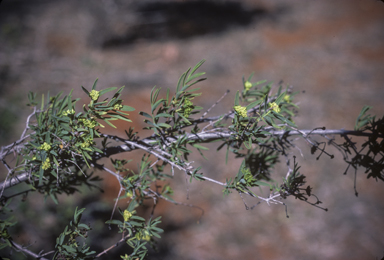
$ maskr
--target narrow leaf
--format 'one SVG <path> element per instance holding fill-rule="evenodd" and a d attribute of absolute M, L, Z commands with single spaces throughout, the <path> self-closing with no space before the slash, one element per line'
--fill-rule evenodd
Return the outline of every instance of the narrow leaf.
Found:
<path fill-rule="evenodd" d="M 114 90 L 118 88 L 116 87 L 111 87 L 100 91 L 99 94 L 100 96 L 106 93 Z"/>
<path fill-rule="evenodd" d="M 92 87 L 92 90 L 95 90 L 98 80 L 98 78 L 97 78 L 94 83 Z"/>

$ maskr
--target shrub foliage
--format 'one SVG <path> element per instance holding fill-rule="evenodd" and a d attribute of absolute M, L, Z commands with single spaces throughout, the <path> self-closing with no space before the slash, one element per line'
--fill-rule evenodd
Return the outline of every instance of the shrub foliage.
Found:
<path fill-rule="evenodd" d="M 34 93 L 28 93 L 29 105 L 34 111 L 27 117 L 26 126 L 19 140 L 1 148 L 0 159 L 6 170 L 0 186 L 1 217 L 0 222 L 0 249 L 10 248 L 39 259 L 90 259 L 102 257 L 122 242 L 131 248 L 130 254 L 121 255 L 121 259 L 144 259 L 147 254 L 147 246 L 152 246 L 163 230 L 158 227 L 162 217 L 144 219 L 135 209 L 149 199 L 155 201 L 161 199 L 178 204 L 172 198 L 173 191 L 167 180 L 177 174 L 184 174 L 192 181 L 203 181 L 222 186 L 224 195 L 235 192 L 242 196 L 252 196 L 262 203 L 286 205 L 285 200 L 292 197 L 320 208 L 321 201 L 312 192 L 312 187 L 306 183 L 306 177 L 301 173 L 298 158 L 292 156 L 292 149 L 300 149 L 294 142 L 300 137 L 310 145 L 312 154 L 334 157 L 325 149 L 330 145 L 338 148 L 347 165 L 345 174 L 352 167 L 355 171 L 362 166 L 368 178 L 384 181 L 384 171 L 383 154 L 384 118 L 378 119 L 368 114 L 370 107 L 364 107 L 356 121 L 354 130 L 329 130 L 322 128 L 304 130 L 297 127 L 294 119 L 299 109 L 294 100 L 296 93 L 289 87 L 274 88 L 264 81 L 252 82 L 252 74 L 248 79 L 243 78 L 243 88 L 236 93 L 233 107 L 226 113 L 216 116 L 208 116 L 209 112 L 228 92 L 203 113 L 197 102 L 199 88 L 195 88 L 196 84 L 204 80 L 204 72 L 197 72 L 204 60 L 181 75 L 174 94 L 168 88 L 164 98 L 159 98 L 160 88 L 153 87 L 150 97 L 150 113 L 140 112 L 152 135 L 142 138 L 132 127 L 126 130 L 126 139 L 104 133 L 103 128 L 107 125 L 115 127 L 113 120 L 131 121 L 127 112 L 136 110 L 125 104 L 121 97 L 124 87 L 97 90 L 97 79 L 91 89 L 82 88 L 89 98 L 89 103 L 83 105 L 82 111 L 76 111 L 76 104 L 80 99 L 73 97 L 71 92 L 67 95 L 43 96 L 39 103 Z M 97 253 L 87 242 L 87 236 L 92 234 L 91 223 L 87 224 L 80 222 L 85 208 L 75 208 L 73 218 L 57 237 L 55 249 L 46 253 L 32 252 L 28 247 L 18 244 L 11 231 L 13 227 L 18 225 L 10 210 L 14 196 L 25 196 L 33 192 L 43 194 L 45 199 L 50 198 L 58 205 L 58 194 L 72 195 L 82 186 L 94 187 L 101 179 L 93 174 L 93 168 L 99 169 L 117 179 L 120 186 L 111 219 L 102 220 L 108 225 L 116 226 L 122 238 L 113 245 Z M 227 157 L 223 158 L 227 163 L 229 153 L 242 160 L 239 171 L 230 178 L 223 180 L 217 180 L 203 173 L 200 166 L 196 166 L 187 158 L 195 151 L 203 156 L 207 148 L 204 143 L 217 143 L 217 150 L 224 149 Z M 125 159 L 114 159 L 113 155 L 130 152 L 138 149 L 145 152 L 135 173 L 125 166 L 130 161 Z M 287 172 L 281 181 L 272 179 L 271 172 L 281 157 L 286 164 Z M 12 195 L 8 192 L 21 183 L 27 184 L 29 189 Z M 366 141 L 359 147 L 351 141 L 351 136 L 362 136 Z M 124 209 L 117 208 L 117 200 L 129 200 L 128 207 Z M 110 158 L 113 168 L 109 168 L 100 163 L 101 158 Z M 259 190 L 263 187 L 269 190 L 269 196 L 263 196 Z M 343 143 L 337 143 L 333 136 L 342 136 Z M 114 92 L 111 98 L 105 97 L 108 92 Z"/>

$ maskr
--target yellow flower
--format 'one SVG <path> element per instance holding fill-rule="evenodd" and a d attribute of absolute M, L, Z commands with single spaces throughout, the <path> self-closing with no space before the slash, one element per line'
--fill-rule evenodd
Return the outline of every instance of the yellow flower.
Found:
<path fill-rule="evenodd" d="M 46 170 L 50 168 L 50 159 L 48 158 L 43 162 L 42 167 L 43 168 L 41 169 Z"/>
<path fill-rule="evenodd" d="M 271 109 L 277 113 L 281 112 L 280 111 L 280 109 L 278 105 L 274 102 L 270 103 L 269 104 L 270 108 L 273 108 Z"/>
<path fill-rule="evenodd" d="M 115 104 L 114 106 L 114 110 L 120 110 L 123 106 L 120 104 Z"/>
<path fill-rule="evenodd" d="M 84 142 L 82 143 L 81 144 L 81 148 L 86 148 L 90 146 L 90 143 L 88 142 Z"/>
<path fill-rule="evenodd" d="M 124 218 L 124 220 L 125 222 L 129 220 L 132 216 L 132 213 L 130 211 L 126 210 L 125 210 L 123 214 Z"/>
<path fill-rule="evenodd" d="M 183 107 L 183 116 L 186 118 L 188 118 L 192 111 L 194 107 L 192 102 L 188 99 L 186 99 L 182 107 Z"/>
<path fill-rule="evenodd" d="M 284 99 L 288 104 L 291 100 L 290 99 L 290 95 L 286 94 L 284 97 Z"/>
<path fill-rule="evenodd" d="M 127 197 L 132 197 L 133 195 L 132 191 L 127 191 L 126 194 Z"/>
<path fill-rule="evenodd" d="M 93 90 L 90 92 L 90 95 L 92 99 L 92 100 L 96 101 L 98 99 L 99 95 L 99 91 Z"/>
<path fill-rule="evenodd" d="M 143 233 L 143 234 L 140 232 L 136 233 L 135 238 L 139 240 L 141 240 L 150 241 L 151 237 L 148 231 L 146 229 Z"/>
<path fill-rule="evenodd" d="M 252 83 L 248 81 L 246 81 L 244 85 L 247 92 L 252 86 Z"/>
<path fill-rule="evenodd" d="M 51 149 L 51 145 L 47 144 L 49 143 L 44 142 L 39 148 L 41 150 L 49 151 Z"/>
<path fill-rule="evenodd" d="M 91 128 L 94 128 L 96 125 L 97 124 L 96 121 L 87 119 L 88 120 L 84 120 L 83 122 L 84 126 Z"/>
<path fill-rule="evenodd" d="M 63 114 L 64 116 L 71 115 L 75 113 L 74 109 L 69 110 L 69 109 L 65 111 L 63 111 Z"/>
<path fill-rule="evenodd" d="M 234 110 L 241 116 L 243 117 L 247 117 L 247 112 L 246 107 L 238 106 L 234 106 Z"/>
<path fill-rule="evenodd" d="M 121 256 L 122 259 L 125 260 L 129 259 L 129 257 L 126 253 L 125 256 Z"/>

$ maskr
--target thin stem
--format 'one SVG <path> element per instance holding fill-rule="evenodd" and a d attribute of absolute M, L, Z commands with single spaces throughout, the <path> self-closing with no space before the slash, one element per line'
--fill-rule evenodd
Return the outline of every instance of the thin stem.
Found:
<path fill-rule="evenodd" d="M 35 258 L 41 260 L 48 260 L 48 259 L 43 257 L 43 256 L 37 254 L 18 244 L 12 241 L 11 242 L 12 246 L 21 251 L 25 253 L 26 254 L 30 255 Z M 49 252 L 45 254 L 44 255 L 51 253 L 53 252 Z"/>
<path fill-rule="evenodd" d="M 105 254 L 109 251 L 116 247 L 123 242 L 124 242 L 131 236 L 128 234 L 125 236 L 117 242 L 108 248 L 104 250 L 97 255 L 96 256 L 95 258 L 97 258 Z"/>

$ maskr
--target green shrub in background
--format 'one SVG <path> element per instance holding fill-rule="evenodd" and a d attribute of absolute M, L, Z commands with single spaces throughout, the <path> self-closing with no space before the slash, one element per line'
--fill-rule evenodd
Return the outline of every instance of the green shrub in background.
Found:
<path fill-rule="evenodd" d="M 152 134 L 144 138 L 131 128 L 126 130 L 126 139 L 100 132 L 106 124 L 114 127 L 113 120 L 130 121 L 128 112 L 135 110 L 120 99 L 123 88 L 96 89 L 97 79 L 91 90 L 83 89 L 89 98 L 89 103 L 83 106 L 82 112 L 76 111 L 75 105 L 79 100 L 72 97 L 72 92 L 67 95 L 43 96 L 39 105 L 35 94 L 29 93 L 29 104 L 34 112 L 28 116 L 26 126 L 19 140 L 1 148 L 0 159 L 6 170 L 5 177 L 0 184 L 1 209 L 0 230 L 0 249 L 9 248 L 38 259 L 91 259 L 101 257 L 125 242 L 131 249 L 130 254 L 121 255 L 121 259 L 144 259 L 147 254 L 147 246 L 153 246 L 163 230 L 158 227 L 162 217 L 153 218 L 153 213 L 146 219 L 138 215 L 136 209 L 147 200 L 156 201 L 161 199 L 178 204 L 172 198 L 173 191 L 167 180 L 177 174 L 184 174 L 192 181 L 205 181 L 222 186 L 224 196 L 232 192 L 253 197 L 260 202 L 285 205 L 286 198 L 292 197 L 320 208 L 321 201 L 312 192 L 311 186 L 306 184 L 305 176 L 301 174 L 298 159 L 292 155 L 291 149 L 301 149 L 294 144 L 298 136 L 310 145 L 312 154 L 316 153 L 333 158 L 326 150 L 326 144 L 336 147 L 342 153 L 348 169 L 363 167 L 368 178 L 384 180 L 384 170 L 383 156 L 384 118 L 378 119 L 366 114 L 371 107 L 364 107 L 357 119 L 354 130 L 329 130 L 322 128 L 303 130 L 296 126 L 294 118 L 299 108 L 294 102 L 295 92 L 290 88 L 279 87 L 275 93 L 265 81 L 252 83 L 252 75 L 247 79 L 243 79 L 243 89 L 236 93 L 233 107 L 227 113 L 217 116 L 207 117 L 208 113 L 221 99 L 201 115 L 202 107 L 196 106 L 199 88 L 191 88 L 204 79 L 203 72 L 196 72 L 204 61 L 200 61 L 193 69 L 189 69 L 179 78 L 174 96 L 168 88 L 165 98 L 159 98 L 160 89 L 153 87 L 150 98 L 151 113 L 140 112 Z M 11 197 L 22 196 L 35 192 L 43 194 L 45 199 L 50 198 L 58 205 L 58 194 L 73 194 L 82 186 L 93 186 L 102 179 L 93 176 L 93 168 L 102 170 L 116 178 L 120 184 L 120 190 L 110 219 L 104 219 L 105 224 L 116 226 L 122 238 L 112 246 L 106 245 L 104 250 L 97 252 L 87 242 L 87 236 L 92 236 L 91 223 L 80 222 L 85 208 L 74 208 L 74 217 L 57 237 L 55 247 L 49 252 L 33 252 L 26 246 L 20 245 L 10 231 L 18 224 L 10 209 L 13 202 Z M 217 150 L 226 149 L 226 157 L 222 160 L 228 163 L 228 154 L 232 153 L 242 161 L 239 171 L 227 180 L 216 180 L 205 174 L 187 158 L 196 150 L 203 156 L 207 148 L 203 143 L 217 143 Z M 130 171 L 125 165 L 130 161 L 123 159 L 113 159 L 113 155 L 130 152 L 139 149 L 146 152 L 139 163 L 137 172 Z M 283 157 L 288 170 L 282 180 L 274 180 L 271 176 L 272 169 L 279 161 Z M 6 196 L 4 190 L 11 190 L 21 183 L 29 185 L 29 190 Z M 350 136 L 360 136 L 367 139 L 360 147 L 350 140 Z M 99 160 L 110 156 L 113 168 L 105 167 Z M 128 200 L 128 207 L 124 209 L 117 208 L 117 200 Z M 345 142 L 339 144 L 329 136 L 340 135 Z M 262 196 L 260 190 L 264 186 L 270 191 L 268 196 Z M 116 91 L 110 99 L 104 97 L 105 93 Z M 315 141 L 314 136 L 323 137 L 323 142 Z"/>

